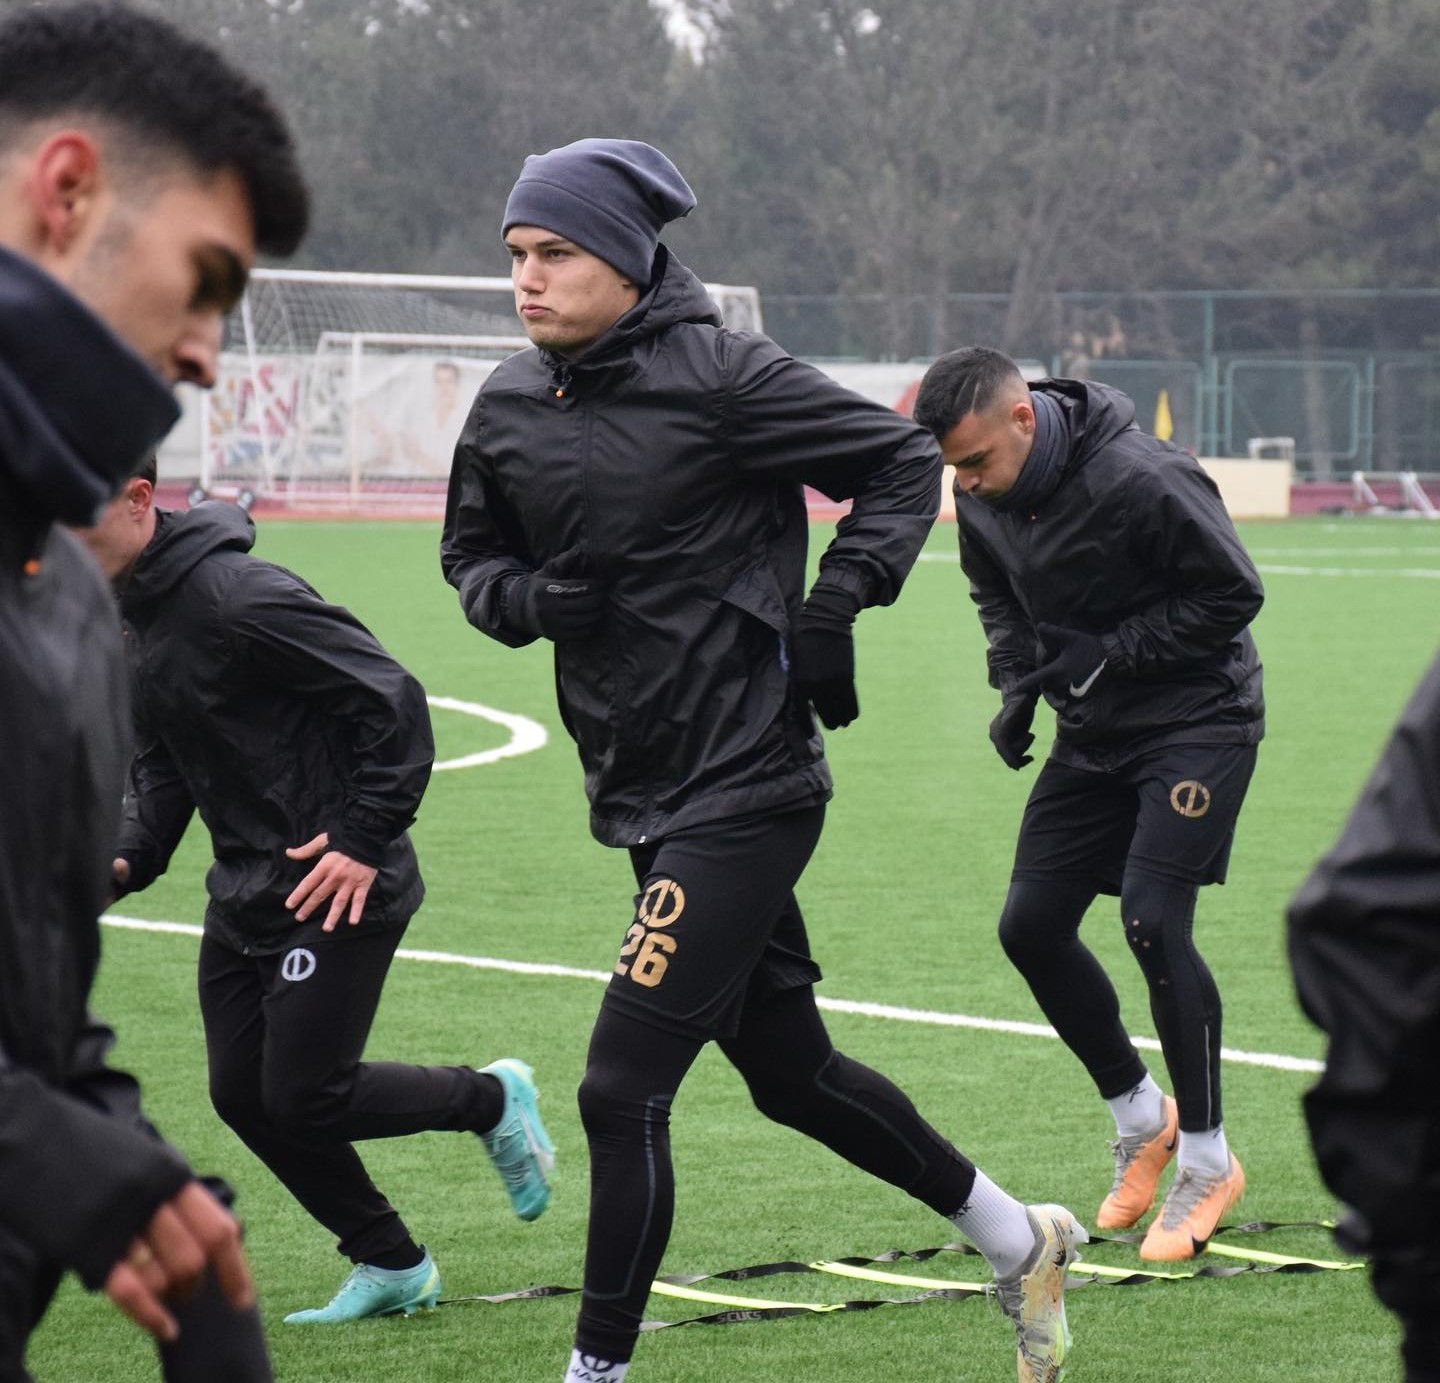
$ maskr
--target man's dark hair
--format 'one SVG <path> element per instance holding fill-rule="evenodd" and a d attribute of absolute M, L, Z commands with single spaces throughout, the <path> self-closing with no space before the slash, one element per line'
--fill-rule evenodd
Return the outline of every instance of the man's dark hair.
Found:
<path fill-rule="evenodd" d="M 913 410 L 914 421 L 942 440 L 969 414 L 984 411 L 1018 382 L 1024 385 L 1024 378 L 1015 362 L 1002 352 L 987 347 L 969 346 L 948 353 L 938 358 L 927 371 L 918 390 Z"/>
<path fill-rule="evenodd" d="M 153 487 L 158 481 L 158 458 L 156 453 L 150 452 L 136 467 L 131 478 L 147 480 Z"/>
<path fill-rule="evenodd" d="M 0 146 L 31 121 L 75 113 L 95 116 L 135 142 L 131 159 L 138 164 L 153 162 L 155 144 L 171 149 L 203 176 L 233 169 L 247 187 L 258 247 L 267 254 L 288 255 L 299 245 L 309 222 L 309 197 L 288 126 L 266 92 L 214 50 L 165 20 L 115 4 L 81 3 L 23 10 L 0 25 Z"/>

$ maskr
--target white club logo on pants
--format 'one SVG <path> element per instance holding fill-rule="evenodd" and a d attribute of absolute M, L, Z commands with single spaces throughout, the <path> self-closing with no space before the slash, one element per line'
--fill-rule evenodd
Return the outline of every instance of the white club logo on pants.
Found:
<path fill-rule="evenodd" d="M 291 982 L 301 982 L 309 978 L 315 971 L 317 964 L 315 956 L 311 950 L 298 946 L 287 953 L 282 963 L 281 972 L 284 979 Z"/>

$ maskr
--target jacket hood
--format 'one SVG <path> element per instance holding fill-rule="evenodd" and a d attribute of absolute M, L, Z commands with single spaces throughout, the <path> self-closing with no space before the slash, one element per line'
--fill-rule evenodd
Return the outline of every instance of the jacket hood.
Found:
<path fill-rule="evenodd" d="M 179 405 L 161 378 L 96 316 L 55 279 L 24 257 L 0 248 L 0 473 L 41 520 L 88 526 L 140 462 L 170 430 L 179 415 Z"/>
<path fill-rule="evenodd" d="M 1135 408 L 1132 400 L 1123 392 L 1099 382 L 1046 377 L 1031 383 L 1031 390 L 1048 393 L 1059 402 L 1065 414 L 1070 440 L 1066 465 L 1079 464 L 1135 423 Z"/>
<path fill-rule="evenodd" d="M 698 277 L 677 259 L 663 245 L 658 248 L 652 285 L 638 305 L 613 328 L 629 337 L 654 333 L 683 322 L 719 327 L 723 324 L 720 312 Z"/>
<path fill-rule="evenodd" d="M 156 532 L 141 555 L 122 594 L 122 608 L 129 616 L 164 596 L 187 577 L 196 565 L 217 551 L 250 552 L 255 540 L 255 528 L 250 515 L 239 507 L 223 501 L 206 501 L 187 511 L 158 510 Z"/>
<path fill-rule="evenodd" d="M 637 304 L 583 352 L 573 357 L 561 357 L 542 350 L 542 357 L 550 368 L 559 372 L 610 365 L 617 355 L 628 353 L 635 342 L 681 323 L 690 323 L 719 327 L 723 324 L 720 312 L 698 277 L 677 260 L 662 243 L 657 250 L 651 285 Z"/>

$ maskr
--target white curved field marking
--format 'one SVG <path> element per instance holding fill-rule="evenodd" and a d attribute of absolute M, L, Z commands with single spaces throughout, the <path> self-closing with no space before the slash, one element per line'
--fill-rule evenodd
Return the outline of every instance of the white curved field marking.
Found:
<path fill-rule="evenodd" d="M 817 996 L 817 1005 L 824 1010 L 886 1020 L 944 1027 L 956 1027 L 1055 1040 L 1058 1036 L 1052 1027 L 1039 1023 L 965 1015 Z M 396 959 L 533 976 L 576 979 L 608 983 L 611 972 L 544 963 L 528 962 L 434 951 L 402 948 L 395 952 Z M 1223 1061 L 1284 1071 L 1317 1073 L 1323 1069 L 1322 1061 L 1287 1055 L 1222 1048 Z M 101 920 L 107 925 L 128 930 L 199 937 L 203 930 L 197 925 L 175 922 L 140 920 L 107 913 Z M 1139 1049 L 1159 1051 L 1159 1042 L 1149 1037 L 1131 1037 L 1132 1044 Z"/>
<path fill-rule="evenodd" d="M 433 708 L 455 711 L 499 724 L 510 731 L 510 739 L 501 746 L 458 758 L 435 763 L 432 771 L 450 770 L 477 766 L 535 751 L 547 744 L 548 734 L 544 727 L 528 717 L 449 697 L 427 696 L 427 702 Z"/>

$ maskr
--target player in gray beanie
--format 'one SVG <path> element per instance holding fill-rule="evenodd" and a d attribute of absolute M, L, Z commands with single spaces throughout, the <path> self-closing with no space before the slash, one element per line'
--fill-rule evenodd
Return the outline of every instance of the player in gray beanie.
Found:
<path fill-rule="evenodd" d="M 589 137 L 528 158 L 505 206 L 502 235 L 517 225 L 531 225 L 555 232 L 609 263 L 642 290 L 648 285 L 661 228 L 686 215 L 696 206 L 696 197 L 676 167 L 662 152 L 643 142 Z"/>

